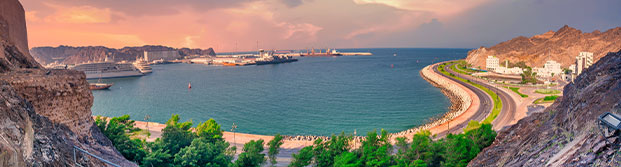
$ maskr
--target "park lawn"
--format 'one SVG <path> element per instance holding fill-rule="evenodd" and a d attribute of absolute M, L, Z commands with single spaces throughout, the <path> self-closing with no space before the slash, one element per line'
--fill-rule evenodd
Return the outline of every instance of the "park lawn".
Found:
<path fill-rule="evenodd" d="M 544 94 L 558 94 L 562 92 L 560 90 L 552 89 L 537 89 L 536 88 L 535 93 Z"/>
<path fill-rule="evenodd" d="M 523 94 L 520 92 L 519 91 L 520 88 L 514 87 L 506 87 L 508 88 L 519 95 L 524 98 L 526 98 L 529 96 L 525 94 Z"/>
<path fill-rule="evenodd" d="M 533 103 L 536 104 L 547 103 L 551 103 L 555 101 L 559 96 L 555 95 L 550 95 L 552 96 L 546 96 L 543 98 L 536 99 Z"/>

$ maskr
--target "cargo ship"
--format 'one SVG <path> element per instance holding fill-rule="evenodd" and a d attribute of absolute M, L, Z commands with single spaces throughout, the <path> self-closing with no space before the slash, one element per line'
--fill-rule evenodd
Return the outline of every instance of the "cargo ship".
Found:
<path fill-rule="evenodd" d="M 102 62 L 88 63 L 78 64 L 71 68 L 78 71 L 83 71 L 86 75 L 86 79 L 109 78 L 134 77 L 139 76 L 143 76 L 144 74 L 140 72 L 137 68 L 135 68 L 133 64 L 127 63 L 117 63 L 110 61 L 106 58 L 106 61 Z"/>

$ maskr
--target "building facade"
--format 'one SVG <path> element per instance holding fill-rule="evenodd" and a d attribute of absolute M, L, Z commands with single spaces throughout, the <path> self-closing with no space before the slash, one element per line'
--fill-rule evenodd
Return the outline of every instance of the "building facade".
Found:
<path fill-rule="evenodd" d="M 534 71 L 537 72 L 537 76 L 542 77 L 551 77 L 555 76 L 560 75 L 563 73 L 560 63 L 556 62 L 557 61 L 550 60 L 545 63 L 543 68 L 535 68 Z"/>
<path fill-rule="evenodd" d="M 583 70 L 589 67 L 593 64 L 593 53 L 589 52 L 580 52 L 578 56 L 576 58 L 576 67 L 575 74 L 577 75 L 581 74 Z"/>
<path fill-rule="evenodd" d="M 494 56 L 488 56 L 488 58 L 486 60 L 486 69 L 489 71 L 495 71 L 499 66 L 499 58 L 498 58 Z"/>

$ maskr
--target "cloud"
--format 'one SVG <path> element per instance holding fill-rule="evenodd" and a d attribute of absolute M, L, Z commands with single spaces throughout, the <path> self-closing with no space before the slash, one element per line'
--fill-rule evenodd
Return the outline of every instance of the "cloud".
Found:
<path fill-rule="evenodd" d="M 372 47 L 477 47 L 483 45 L 487 46 L 521 35 L 528 36 L 556 29 L 566 24 L 588 31 L 598 29 L 603 30 L 618 26 L 621 21 L 621 11 L 617 9 L 621 2 L 617 0 L 597 0 L 590 2 L 578 0 L 496 0 L 314 0 L 181 0 L 177 1 L 163 0 L 45 0 L 21 0 L 26 10 L 30 46 L 63 45 L 102 45 L 114 47 L 132 46 L 146 44 L 156 44 L 177 47 L 199 47 L 204 48 L 215 47 L 216 51 L 255 50 L 259 42 L 259 48 L 277 49 Z"/>
<path fill-rule="evenodd" d="M 282 3 L 289 7 L 296 7 L 303 4 L 304 3 L 303 1 L 305 0 L 280 0 Z"/>
<path fill-rule="evenodd" d="M 111 21 L 112 13 L 110 9 L 108 8 L 101 9 L 90 6 L 65 7 L 58 5 L 50 4 L 46 4 L 49 6 L 54 9 L 55 9 L 55 13 L 51 15 L 44 17 L 46 22 L 71 23 L 108 23 Z"/>
<path fill-rule="evenodd" d="M 358 4 L 381 4 L 401 9 L 413 11 L 422 11 L 434 13 L 440 16 L 449 16 L 466 11 L 467 10 L 485 3 L 490 0 L 353 0 Z"/>

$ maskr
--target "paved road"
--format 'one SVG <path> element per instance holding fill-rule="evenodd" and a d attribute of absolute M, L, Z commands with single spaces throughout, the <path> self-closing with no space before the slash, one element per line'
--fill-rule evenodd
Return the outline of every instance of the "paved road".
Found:
<path fill-rule="evenodd" d="M 508 125 L 510 125 L 514 118 L 517 110 L 517 105 L 514 99 L 505 91 L 501 90 L 501 88 L 493 85 L 484 80 L 468 75 L 464 75 L 450 70 L 447 65 L 444 70 L 450 71 L 449 72 L 458 76 L 469 80 L 485 87 L 496 93 L 502 102 L 502 108 L 500 112 L 497 116 L 492 123 L 494 125 L 494 129 L 499 130 Z"/>
<path fill-rule="evenodd" d="M 491 112 L 493 106 L 493 102 L 491 98 L 487 93 L 482 90 L 464 82 L 451 77 L 445 75 L 437 70 L 437 65 L 432 67 L 435 72 L 462 85 L 473 91 L 481 101 L 479 108 L 475 114 L 468 120 L 473 120 L 480 121 L 484 120 Z M 450 125 L 449 132 L 454 134 L 463 132 L 463 128 L 465 128 L 469 121 L 468 121 L 455 125 Z M 448 131 L 446 131 L 440 133 L 435 137 L 440 138 L 445 137 Z M 444 70 L 457 75 L 457 73 L 452 71 L 445 65 Z"/>

